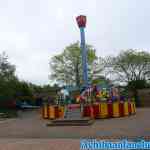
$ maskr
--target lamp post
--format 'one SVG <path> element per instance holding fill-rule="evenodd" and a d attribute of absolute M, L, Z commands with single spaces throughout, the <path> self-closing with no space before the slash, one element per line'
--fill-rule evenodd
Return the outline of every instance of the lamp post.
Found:
<path fill-rule="evenodd" d="M 87 62 L 87 51 L 85 41 L 85 34 L 84 29 L 86 26 L 86 16 L 81 15 L 77 17 L 76 18 L 76 19 L 78 26 L 80 30 L 81 42 L 82 57 L 82 64 L 83 78 L 83 86 L 86 87 L 88 86 L 88 77 Z"/>

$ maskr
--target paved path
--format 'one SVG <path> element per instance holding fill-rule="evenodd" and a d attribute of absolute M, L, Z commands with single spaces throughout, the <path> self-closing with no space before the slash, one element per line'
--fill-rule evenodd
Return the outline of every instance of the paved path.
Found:
<path fill-rule="evenodd" d="M 80 138 L 89 137 L 98 138 L 102 137 L 107 138 L 111 137 L 116 138 L 130 136 L 130 137 L 135 136 L 150 136 L 150 118 L 149 120 L 150 113 L 150 109 L 138 109 L 136 115 L 128 117 L 121 118 L 117 118 L 98 120 L 91 126 L 75 126 L 51 127 L 47 127 L 46 124 L 48 121 L 42 119 L 38 112 L 34 111 L 20 113 L 19 118 L 6 121 L 0 121 L 0 138 L 74 138 Z"/>
<path fill-rule="evenodd" d="M 79 140 L 75 139 L 71 140 L 73 139 L 0 139 L 0 150 L 79 150 L 80 148 L 80 144 Z"/>
<path fill-rule="evenodd" d="M 66 126 L 60 127 L 47 127 L 46 124 L 48 121 L 42 119 L 38 111 L 33 111 L 20 113 L 19 118 L 15 119 L 12 119 L 4 121 L 0 121 L 0 150 L 23 150 L 27 149 L 45 150 L 53 150 L 57 149 L 61 150 L 74 150 L 79 149 L 79 138 L 101 138 L 110 139 L 117 138 L 115 139 L 126 137 L 132 138 L 135 137 L 142 137 L 150 138 L 150 121 L 149 117 L 150 115 L 150 111 L 149 107 L 144 109 L 138 109 L 136 115 L 128 117 L 121 118 L 117 118 L 98 120 L 91 126 L 74 126 L 64 127 Z"/>

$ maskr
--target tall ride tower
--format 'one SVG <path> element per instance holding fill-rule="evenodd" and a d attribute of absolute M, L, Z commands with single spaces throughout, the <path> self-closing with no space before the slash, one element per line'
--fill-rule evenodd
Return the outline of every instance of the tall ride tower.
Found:
<path fill-rule="evenodd" d="M 81 15 L 77 17 L 76 18 L 76 19 L 78 26 L 80 30 L 81 42 L 82 57 L 82 63 L 83 77 L 83 86 L 86 87 L 88 86 L 88 76 L 87 61 L 87 51 L 85 41 L 85 34 L 84 30 L 86 26 L 86 16 L 82 15 Z"/>

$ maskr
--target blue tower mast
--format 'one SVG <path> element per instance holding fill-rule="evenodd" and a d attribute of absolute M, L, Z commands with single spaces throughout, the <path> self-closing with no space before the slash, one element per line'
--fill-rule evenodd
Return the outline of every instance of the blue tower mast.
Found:
<path fill-rule="evenodd" d="M 87 60 L 87 51 L 85 41 L 85 34 L 84 30 L 86 25 L 86 16 L 81 15 L 76 18 L 80 31 L 81 41 L 82 58 L 82 64 L 83 78 L 83 86 L 86 87 L 88 86 L 88 75 Z"/>

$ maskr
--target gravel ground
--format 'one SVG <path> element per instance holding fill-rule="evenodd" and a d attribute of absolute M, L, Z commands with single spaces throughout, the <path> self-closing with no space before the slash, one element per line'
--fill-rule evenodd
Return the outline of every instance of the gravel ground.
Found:
<path fill-rule="evenodd" d="M 60 127 L 46 127 L 47 120 L 43 120 L 39 114 L 39 111 L 28 111 L 19 113 L 19 118 L 15 119 L 11 119 L 3 121 L 0 121 L 0 150 L 25 150 L 22 148 L 29 149 L 36 149 L 46 150 L 48 149 L 53 150 L 57 149 L 61 150 L 70 150 L 79 149 L 79 138 L 94 138 L 107 139 L 111 139 L 116 138 L 114 139 L 124 138 L 129 137 L 127 138 L 141 137 L 150 138 L 150 121 L 149 117 L 150 113 L 150 108 L 141 108 L 137 110 L 137 114 L 133 116 L 121 118 L 114 118 L 110 119 L 96 120 L 94 124 L 90 126 L 74 126 L 64 127 L 66 126 Z"/>

